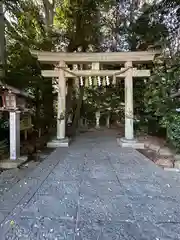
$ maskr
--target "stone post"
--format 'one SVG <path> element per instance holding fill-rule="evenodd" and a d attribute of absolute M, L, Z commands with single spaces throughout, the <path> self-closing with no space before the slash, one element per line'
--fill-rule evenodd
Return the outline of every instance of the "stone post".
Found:
<path fill-rule="evenodd" d="M 96 114 L 96 128 L 100 128 L 100 111 L 97 111 Z"/>
<path fill-rule="evenodd" d="M 87 123 L 87 119 L 85 117 L 84 122 L 84 126 L 87 127 L 88 125 Z"/>
<path fill-rule="evenodd" d="M 10 112 L 9 118 L 10 136 L 10 160 L 17 160 L 20 156 L 20 111 L 14 111 Z"/>
<path fill-rule="evenodd" d="M 106 127 L 109 128 L 110 126 L 110 115 L 108 114 L 106 118 Z"/>
<path fill-rule="evenodd" d="M 79 121 L 79 126 L 83 128 L 84 126 L 84 122 L 83 118 L 80 118 Z"/>
<path fill-rule="evenodd" d="M 66 81 L 64 73 L 64 70 L 60 68 L 59 71 L 58 88 L 58 102 L 57 119 L 57 139 L 60 140 L 65 138 L 65 111 L 66 105 L 65 107 L 66 101 Z M 59 66 L 61 67 L 65 67 L 65 63 L 62 61 Z"/>
<path fill-rule="evenodd" d="M 128 140 L 134 140 L 134 136 L 133 121 L 134 116 L 133 115 L 133 69 L 131 68 L 128 71 L 127 69 L 125 80 L 125 139 Z M 125 64 L 125 68 L 131 67 L 132 67 L 132 62 L 126 62 Z"/>

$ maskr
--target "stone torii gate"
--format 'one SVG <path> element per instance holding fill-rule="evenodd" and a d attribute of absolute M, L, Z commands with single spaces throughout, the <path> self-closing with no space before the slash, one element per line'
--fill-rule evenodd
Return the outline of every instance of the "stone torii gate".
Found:
<path fill-rule="evenodd" d="M 92 77 L 95 77 L 94 83 L 97 85 L 101 83 L 101 78 L 103 78 L 103 85 L 108 81 L 110 76 L 113 80 L 112 83 L 116 84 L 116 78 L 123 78 L 125 81 L 125 137 L 119 140 L 118 141 L 121 146 L 126 147 L 142 148 L 145 146 L 137 142 L 134 138 L 134 130 L 133 123 L 134 119 L 133 115 L 133 77 L 141 77 L 141 78 L 150 76 L 150 70 L 140 70 L 133 68 L 133 64 L 144 63 L 152 62 L 157 52 L 151 52 L 147 51 L 141 52 L 114 52 L 92 53 L 83 53 L 75 52 L 77 53 L 55 52 L 47 52 L 33 51 L 32 54 L 38 58 L 41 63 L 52 64 L 55 66 L 54 70 L 42 70 L 42 76 L 47 77 L 58 78 L 58 103 L 57 126 L 57 134 L 56 139 L 49 143 L 48 142 L 49 147 L 53 147 L 68 146 L 68 139 L 65 138 L 65 119 L 61 118 L 64 114 L 66 109 L 66 79 L 69 78 L 79 79 L 81 81 L 81 85 L 89 85 L 92 81 Z M 102 67 L 104 64 L 114 64 L 124 65 L 124 68 L 121 68 L 120 71 L 114 70 L 100 70 L 100 63 Z M 91 66 L 90 70 L 77 70 L 77 64 L 86 64 Z M 68 64 L 73 64 L 73 70 L 68 69 Z M 85 83 L 82 83 L 83 76 L 85 79 Z"/>

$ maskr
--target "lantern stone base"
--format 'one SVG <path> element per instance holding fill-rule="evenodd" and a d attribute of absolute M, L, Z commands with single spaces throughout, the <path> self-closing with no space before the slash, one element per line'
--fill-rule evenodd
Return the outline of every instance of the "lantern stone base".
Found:
<path fill-rule="evenodd" d="M 50 148 L 66 147 L 69 147 L 69 138 L 66 138 L 62 139 L 54 139 L 47 143 L 47 147 Z"/>
<path fill-rule="evenodd" d="M 28 158 L 27 156 L 24 156 L 20 157 L 16 160 L 5 159 L 5 160 L 0 161 L 0 168 L 3 169 L 12 169 L 17 168 L 24 164 L 28 159 Z"/>
<path fill-rule="evenodd" d="M 118 145 L 119 145 L 124 148 L 126 147 L 127 148 L 142 149 L 146 148 L 145 147 L 145 144 L 141 142 L 139 142 L 135 139 L 131 140 L 129 140 L 125 138 L 117 138 L 117 141 Z"/>

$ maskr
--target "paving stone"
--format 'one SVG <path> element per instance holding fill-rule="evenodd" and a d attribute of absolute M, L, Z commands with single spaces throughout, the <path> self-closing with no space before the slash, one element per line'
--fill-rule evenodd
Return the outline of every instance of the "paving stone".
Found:
<path fill-rule="evenodd" d="M 118 181 L 105 181 L 101 180 L 97 181 L 96 179 L 86 179 L 81 183 L 80 192 L 80 196 L 83 196 L 98 197 L 102 199 L 107 198 L 113 196 L 121 196 L 125 193 L 124 192 Z"/>
<path fill-rule="evenodd" d="M 73 199 L 71 196 L 67 195 L 60 197 L 58 197 L 54 195 L 35 195 L 30 201 L 24 208 L 21 213 L 21 216 L 30 218 L 43 217 L 58 218 L 72 220 L 76 218 L 77 212 L 77 199 Z"/>
<path fill-rule="evenodd" d="M 147 178 L 148 179 L 147 175 L 145 173 L 144 168 L 139 167 L 139 171 L 138 169 L 138 165 L 127 165 L 123 167 L 122 166 L 121 164 L 113 164 L 113 166 L 115 170 L 117 176 L 119 180 L 120 181 L 124 179 L 125 180 L 132 179 L 136 180 L 137 179 Z"/>
<path fill-rule="evenodd" d="M 44 195 L 49 195 L 58 197 L 59 199 L 64 197 L 65 199 L 67 196 L 73 198 L 71 199 L 77 200 L 79 196 L 79 182 L 71 181 L 49 181 L 49 179 L 47 179 L 42 186 L 37 192 L 37 194 Z"/>
<path fill-rule="evenodd" d="M 11 228 L 7 234 L 5 240 L 16 240 L 14 239 L 20 240 L 18 239 L 27 240 L 42 240 L 46 239 L 51 240 L 60 240 L 58 239 L 67 240 L 73 240 L 74 238 L 75 223 L 74 221 L 70 221 L 46 217 L 38 218 L 24 218 L 20 217 Z"/>
<path fill-rule="evenodd" d="M 115 197 L 111 197 L 103 199 L 103 204 L 106 208 L 107 210 L 108 220 L 111 222 L 121 221 L 130 222 L 134 220 L 135 220 L 134 211 L 133 213 L 132 205 L 128 203 L 130 202 L 126 196 L 113 196 Z"/>
<path fill-rule="evenodd" d="M 82 199 L 80 199 L 78 217 L 78 221 L 84 221 L 89 223 L 90 224 L 94 222 L 101 223 L 103 224 L 109 220 L 107 219 L 111 220 L 110 216 L 108 214 L 107 206 L 102 202 L 100 198 L 96 197 L 97 198 L 82 197 Z"/>
<path fill-rule="evenodd" d="M 52 172 L 50 176 L 49 175 L 49 179 L 54 179 L 58 181 L 63 180 L 79 180 L 83 170 L 84 162 L 77 160 L 78 161 L 74 160 L 72 161 L 71 157 L 60 162 Z"/>
<path fill-rule="evenodd" d="M 57 181 L 61 181 L 63 180 L 65 181 L 69 181 L 80 180 L 82 172 L 80 169 L 73 168 L 73 167 L 68 169 L 67 167 L 62 167 L 58 169 L 55 169 L 48 178 L 51 182 L 53 180 Z"/>
<path fill-rule="evenodd" d="M 82 170 L 82 169 L 84 166 L 84 155 L 83 157 L 81 156 L 79 160 L 78 157 L 71 156 L 67 156 L 69 157 L 61 161 L 57 164 L 56 169 L 57 170 L 65 169 L 66 168 L 67 170 L 71 170 L 73 167 L 73 169 Z"/>
<path fill-rule="evenodd" d="M 21 200 L 28 192 L 29 190 L 38 184 L 38 180 L 37 179 L 25 178 L 27 179 L 23 179 L 15 185 L 14 186 L 10 191 L 5 194 L 4 195 L 0 200 L 0 211 L 4 211 L 9 212 L 13 210 L 13 209 Z"/>
<path fill-rule="evenodd" d="M 180 216 L 179 209 L 180 211 L 180 206 L 178 202 L 173 197 L 161 196 L 152 197 L 146 196 L 139 197 L 141 196 L 137 197 L 133 197 L 129 198 L 131 203 L 130 202 L 131 207 L 132 205 L 133 213 L 137 221 L 149 221 L 153 223 L 164 222 L 178 222 L 178 220 Z"/>
<path fill-rule="evenodd" d="M 137 224 L 135 223 L 122 222 L 116 223 L 117 222 L 107 224 L 102 226 L 101 224 L 93 223 L 91 225 L 85 222 L 80 222 L 78 226 L 78 230 L 79 230 L 76 234 L 76 240 L 101 240 L 118 239 L 127 240 L 125 239 L 131 240 L 138 239 L 136 240 L 142 239 L 141 236 L 140 230 Z"/>
<path fill-rule="evenodd" d="M 113 170 L 109 170 L 108 172 L 107 167 L 103 166 L 95 166 L 88 171 L 84 171 L 83 175 L 83 179 L 91 178 L 99 180 L 110 181 L 115 181 L 117 179 L 115 173 L 115 171 Z"/>
<path fill-rule="evenodd" d="M 178 240 L 180 235 L 179 236 L 180 232 L 178 228 L 179 226 L 179 224 L 174 224 L 168 223 L 162 224 L 164 223 L 153 223 L 150 221 L 141 221 L 143 222 L 138 222 L 138 224 L 141 228 L 142 237 L 141 239 L 146 240 L 150 240 L 154 239 L 157 240 Z"/>
<path fill-rule="evenodd" d="M 104 162 L 100 163 L 101 162 L 95 164 L 94 165 L 94 162 L 90 163 L 86 166 L 83 174 L 83 179 L 91 178 L 96 179 L 108 181 L 114 180 L 115 182 L 117 179 L 115 172 L 115 171 L 110 164 L 111 163 L 107 163 L 105 164 Z"/>
<path fill-rule="evenodd" d="M 46 168 L 39 166 L 35 169 L 36 170 L 32 172 L 30 176 L 35 179 L 41 180 L 46 178 L 49 174 L 52 168 L 48 167 L 50 168 Z"/>
<path fill-rule="evenodd" d="M 3 194 L 11 189 L 20 179 L 15 173 L 15 171 L 9 170 L 2 172 L 0 176 L 0 196 L 3 196 Z"/>
<path fill-rule="evenodd" d="M 163 223 L 158 223 L 157 225 L 159 229 L 163 229 L 161 230 L 168 235 L 168 238 L 166 239 L 178 240 L 180 236 L 180 223 L 178 222 L 161 222 Z M 151 227 L 148 227 L 150 233 L 151 230 Z M 159 233 L 156 234 L 160 235 Z"/>

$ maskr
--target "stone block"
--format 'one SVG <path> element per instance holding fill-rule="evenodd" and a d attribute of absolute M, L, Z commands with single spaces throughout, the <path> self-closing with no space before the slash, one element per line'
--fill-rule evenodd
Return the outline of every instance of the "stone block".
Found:
<path fill-rule="evenodd" d="M 167 156 L 165 157 L 173 156 L 173 155 L 172 151 L 168 148 L 166 147 L 164 147 L 159 150 L 159 154 L 162 156 Z"/>
<path fill-rule="evenodd" d="M 180 154 L 177 154 L 175 155 L 174 156 L 175 161 L 180 161 Z"/>
<path fill-rule="evenodd" d="M 17 168 L 27 161 L 27 157 L 25 156 L 21 156 L 23 157 L 20 157 L 16 160 L 12 160 L 8 159 L 0 161 L 0 168 L 3 169 L 12 169 Z"/>
<path fill-rule="evenodd" d="M 69 147 L 69 138 L 64 138 L 66 139 L 59 139 L 61 140 L 55 139 L 54 139 L 51 141 L 47 143 L 47 147 L 50 148 L 66 147 Z"/>
<path fill-rule="evenodd" d="M 180 169 L 174 168 L 164 168 L 165 171 L 174 172 L 180 172 Z"/>
<path fill-rule="evenodd" d="M 153 144 L 151 143 L 148 148 L 152 150 L 152 151 L 159 152 L 160 148 L 160 146 L 155 144 Z"/>
<path fill-rule="evenodd" d="M 117 141 L 118 145 L 119 145 L 124 148 L 128 148 L 139 149 L 143 149 L 145 148 L 144 143 L 136 141 L 127 141 L 121 138 L 117 138 Z"/>
<path fill-rule="evenodd" d="M 174 166 L 175 168 L 180 169 L 180 161 L 175 161 Z"/>
<path fill-rule="evenodd" d="M 149 148 L 150 144 L 150 142 L 146 141 L 144 141 L 144 144 L 145 148 Z"/>
<path fill-rule="evenodd" d="M 173 168 L 173 163 L 172 159 L 160 158 L 155 162 L 155 163 L 160 166 L 164 167 L 165 168 Z"/>

